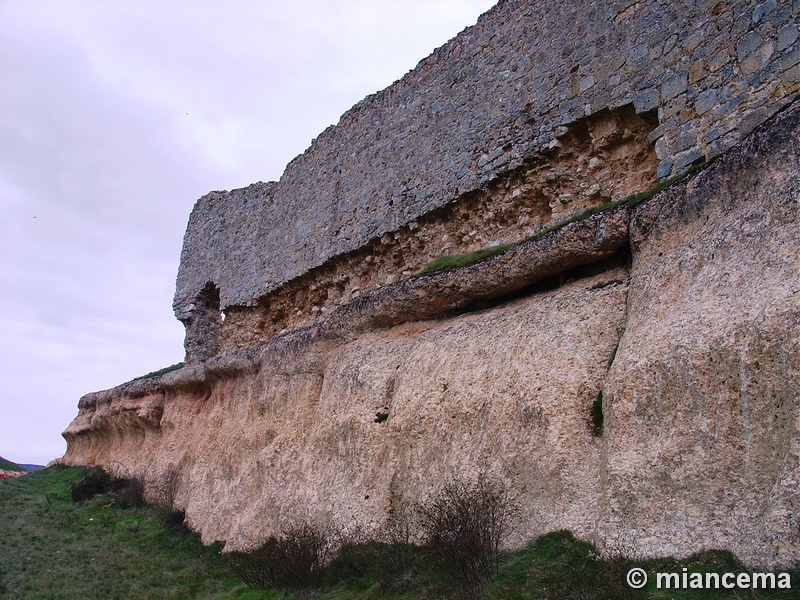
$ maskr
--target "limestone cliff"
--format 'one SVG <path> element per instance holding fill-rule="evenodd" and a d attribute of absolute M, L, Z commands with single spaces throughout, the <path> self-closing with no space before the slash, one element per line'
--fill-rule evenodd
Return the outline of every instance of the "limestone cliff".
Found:
<path fill-rule="evenodd" d="M 301 514 L 379 526 L 392 505 L 413 501 L 452 474 L 489 469 L 505 478 L 526 510 L 513 542 L 519 543 L 540 532 L 565 527 L 600 542 L 620 539 L 646 553 L 686 553 L 708 547 L 727 547 L 755 564 L 783 564 L 800 559 L 798 480 L 800 476 L 800 365 L 799 208 L 800 105 L 795 105 L 726 156 L 637 206 L 620 206 L 567 225 L 475 265 L 387 286 L 339 309 L 317 324 L 194 367 L 83 398 L 78 416 L 65 434 L 69 442 L 67 463 L 123 464 L 155 480 L 171 466 L 182 472 L 179 502 L 206 540 L 226 539 L 232 548 L 251 545 Z M 591 405 L 602 391 L 605 420 L 603 435 L 592 435 Z M 376 412 L 387 412 L 389 418 L 377 424 Z"/>
<path fill-rule="evenodd" d="M 795 5 L 731 3 L 575 3 L 576 13 L 599 26 L 560 57 L 582 57 L 562 94 L 545 75 L 563 64 L 551 57 L 534 68 L 518 62 L 522 47 L 539 44 L 517 31 L 567 18 L 527 3 L 506 1 L 398 84 L 360 105 L 289 168 L 283 181 L 201 198 L 189 223 L 176 296 L 176 313 L 187 325 L 188 367 L 82 397 L 76 418 L 65 432 L 68 464 L 97 464 L 141 474 L 153 485 L 173 469 L 180 473 L 177 502 L 206 541 L 225 540 L 230 548 L 249 547 L 297 519 L 331 520 L 378 528 L 392 509 L 413 502 L 451 476 L 488 471 L 505 481 L 524 510 L 511 544 L 562 527 L 602 544 L 619 544 L 643 554 L 684 554 L 710 547 L 728 548 L 753 565 L 786 565 L 800 560 L 800 143 L 800 102 L 794 101 L 800 57 Z M 382 180 L 364 167 L 347 185 L 366 194 L 362 200 L 297 184 L 302 175 L 327 177 L 336 161 L 354 155 L 368 162 L 361 126 L 397 113 L 394 102 L 408 86 L 437 91 L 423 84 L 466 69 L 471 60 L 494 65 L 517 61 L 525 78 L 540 73 L 543 92 L 530 92 L 533 113 L 514 112 L 508 125 L 512 148 L 480 164 L 453 187 L 427 162 L 419 167 L 443 200 L 417 206 L 408 220 L 401 209 L 387 203 L 381 225 L 355 216 L 348 236 L 326 235 L 326 210 L 338 211 L 353 200 L 362 211 L 382 201 L 365 192 Z M 295 240 L 297 230 L 280 224 L 281 194 L 295 194 L 324 215 Z M 612 86 L 613 70 L 590 76 L 602 35 L 625 59 L 629 95 Z M 474 250 L 489 245 L 497 251 L 464 267 L 415 275 L 432 255 Z M 672 169 L 680 171 L 719 151 L 716 159 L 657 193 L 641 194 Z M 470 97 L 480 106 L 499 85 L 490 76 Z M 355 144 L 352 154 L 333 154 L 334 140 Z M 707 26 L 695 31 L 676 30 L 670 19 Z M 530 117 L 554 135 L 532 134 Z M 599 401 L 604 418 L 601 432 L 592 411 Z M 448 142 L 446 131 L 436 129 L 428 141 Z M 477 39 L 484 40 L 470 59 L 463 53 Z M 651 27 L 634 40 L 630 24 Z M 392 149 L 407 148 L 398 133 Z M 289 251 L 305 235 L 303 251 Z M 415 162 L 402 159 L 394 174 Z M 577 97 L 582 110 L 567 109 Z"/>

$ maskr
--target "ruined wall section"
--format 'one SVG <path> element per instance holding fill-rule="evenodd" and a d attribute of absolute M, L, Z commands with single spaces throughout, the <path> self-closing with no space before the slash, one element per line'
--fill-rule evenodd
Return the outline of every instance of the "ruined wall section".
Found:
<path fill-rule="evenodd" d="M 665 177 L 728 148 L 784 105 L 800 88 L 800 46 L 797 23 L 800 2 L 703 1 L 595 2 L 580 0 L 565 5 L 506 0 L 480 18 L 477 24 L 441 47 L 395 84 L 356 105 L 316 139 L 308 150 L 289 164 L 279 182 L 208 194 L 195 205 L 185 237 L 174 305 L 176 316 L 189 325 L 200 293 L 210 284 L 219 288 L 220 308 L 249 306 L 277 288 L 334 258 L 361 248 L 370 241 L 416 222 L 420 217 L 472 192 L 483 190 L 503 175 L 520 168 L 538 154 L 558 150 L 564 128 L 588 115 L 632 103 L 639 114 L 657 111 L 659 125 L 647 136 L 658 158 L 657 176 Z"/>

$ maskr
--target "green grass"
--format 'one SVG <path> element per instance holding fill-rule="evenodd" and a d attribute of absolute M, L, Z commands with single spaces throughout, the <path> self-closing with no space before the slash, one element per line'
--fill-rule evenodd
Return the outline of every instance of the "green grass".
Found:
<path fill-rule="evenodd" d="M 146 374 L 138 377 L 133 380 L 138 380 L 151 378 L 160 376 L 173 371 L 180 369 L 184 367 L 184 362 L 180 362 L 169 366 Z"/>
<path fill-rule="evenodd" d="M 421 275 L 463 267 L 480 261 L 488 257 L 502 252 L 517 244 L 515 243 L 509 243 L 485 248 L 469 253 L 453 255 L 446 255 L 440 256 L 427 263 L 417 275 Z"/>
<path fill-rule="evenodd" d="M 84 469 L 56 466 L 0 483 L 0 597 L 34 599 L 140 599 L 185 598 L 272 600 L 311 598 L 322 600 L 369 600 L 454 598 L 452 582 L 421 548 L 371 543 L 348 547 L 324 570 L 319 588 L 301 593 L 248 589 L 226 571 L 219 559 L 220 544 L 204 547 L 195 534 L 165 526 L 157 509 L 148 507 L 122 510 L 114 505 L 110 496 L 102 496 L 81 505 L 71 502 L 69 488 L 84 476 Z M 684 560 L 610 560 L 601 558 L 594 546 L 563 531 L 540 536 L 521 551 L 503 554 L 498 575 L 486 597 L 491 600 L 556 599 L 589 599 L 706 600 L 714 598 L 765 598 L 787 600 L 800 597 L 800 567 L 792 571 L 794 590 L 727 593 L 703 590 L 655 590 L 655 572 L 680 572 L 685 566 L 691 572 L 743 572 L 747 569 L 729 552 L 708 551 Z M 652 579 L 641 593 L 631 595 L 623 579 L 631 566 L 643 567 Z"/>
<path fill-rule="evenodd" d="M 774 600 L 787 600 L 800 598 L 800 564 L 790 572 L 793 590 L 740 590 L 656 589 L 656 573 L 682 573 L 685 567 L 689 573 L 715 572 L 720 574 L 748 572 L 747 568 L 730 552 L 715 550 L 706 551 L 682 560 L 670 559 L 602 558 L 594 547 L 587 542 L 575 539 L 568 531 L 559 531 L 542 536 L 529 544 L 524 551 L 506 554 L 499 574 L 486 598 L 490 600 L 578 600 L 588 598 L 607 600 L 710 600 L 720 598 L 768 598 Z M 628 571 L 633 568 L 643 568 L 648 574 L 648 584 L 641 590 L 634 590 L 627 585 L 626 579 Z"/>
<path fill-rule="evenodd" d="M 24 469 L 18 465 L 1 457 L 0 458 L 0 470 L 17 471 L 24 471 Z"/>
<path fill-rule="evenodd" d="M 163 525 L 158 511 L 150 507 L 122 510 L 112 505 L 108 498 L 101 497 L 84 505 L 72 504 L 69 492 L 70 486 L 82 478 L 85 470 L 77 468 L 51 467 L 22 477 L 0 481 L 0 597 L 34 599 L 51 599 L 210 598 L 268 598 L 264 593 L 247 590 L 217 564 L 219 545 L 204 548 L 197 535 Z"/>

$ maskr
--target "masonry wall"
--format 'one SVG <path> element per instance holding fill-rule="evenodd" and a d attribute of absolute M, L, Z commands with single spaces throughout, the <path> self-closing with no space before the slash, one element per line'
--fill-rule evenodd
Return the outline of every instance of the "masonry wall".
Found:
<path fill-rule="evenodd" d="M 488 186 L 502 175 L 558 150 L 569 125 L 586 116 L 632 104 L 637 113 L 657 116 L 657 124 L 646 140 L 655 146 L 657 177 L 666 177 L 727 149 L 789 101 L 800 88 L 800 46 L 797 23 L 800 2 L 690 1 L 595 2 L 579 0 L 565 4 L 505 0 L 387 89 L 365 99 L 342 116 L 339 124 L 324 131 L 304 154 L 291 161 L 279 182 L 257 184 L 230 192 L 212 192 L 197 201 L 186 232 L 174 304 L 176 316 L 188 324 L 195 318 L 203 290 L 219 287 L 219 309 L 246 306 L 335 257 L 352 252 L 384 234 L 415 223 L 422 216 Z"/>

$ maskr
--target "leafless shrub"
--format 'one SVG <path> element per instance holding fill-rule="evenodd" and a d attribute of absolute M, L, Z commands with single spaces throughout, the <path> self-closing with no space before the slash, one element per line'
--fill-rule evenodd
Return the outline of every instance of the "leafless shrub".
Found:
<path fill-rule="evenodd" d="M 368 563 L 369 567 L 368 574 L 379 583 L 384 590 L 403 591 L 410 587 L 416 574 L 419 549 L 414 543 L 414 515 L 406 508 L 391 512 L 383 527 L 370 542 L 372 545 L 370 549 Z"/>
<path fill-rule="evenodd" d="M 180 479 L 180 471 L 175 467 L 170 467 L 160 479 L 151 487 L 151 493 L 152 503 L 156 506 L 166 509 L 172 509 L 174 506 Z"/>
<path fill-rule="evenodd" d="M 459 589 L 461 597 L 480 598 L 498 572 L 500 547 L 518 513 L 518 508 L 512 500 L 506 487 L 501 484 L 489 481 L 486 477 L 480 477 L 474 484 L 458 479 L 448 484 L 437 494 L 418 504 L 417 512 L 425 543 L 434 558 L 444 566 Z"/>
<path fill-rule="evenodd" d="M 161 519 L 165 526 L 170 528 L 188 530 L 185 520 L 186 516 L 184 511 L 175 508 L 175 502 L 180 480 L 180 472 L 177 467 L 172 466 L 165 472 L 163 476 L 150 486 L 149 499 L 151 504 L 158 508 L 160 513 Z"/>
<path fill-rule="evenodd" d="M 307 588 L 316 583 L 322 570 L 337 549 L 337 536 L 333 535 L 330 529 L 314 524 L 307 523 L 290 527 L 278 536 L 269 538 L 261 547 L 249 552 L 232 552 L 226 555 L 225 560 L 229 569 L 243 580 L 248 586 L 267 589 L 300 588 Z"/>
<path fill-rule="evenodd" d="M 117 480 L 119 483 L 119 488 L 116 494 L 116 503 L 121 508 L 140 507 L 145 504 L 145 484 L 143 476 L 136 475 L 131 477 Z"/>

